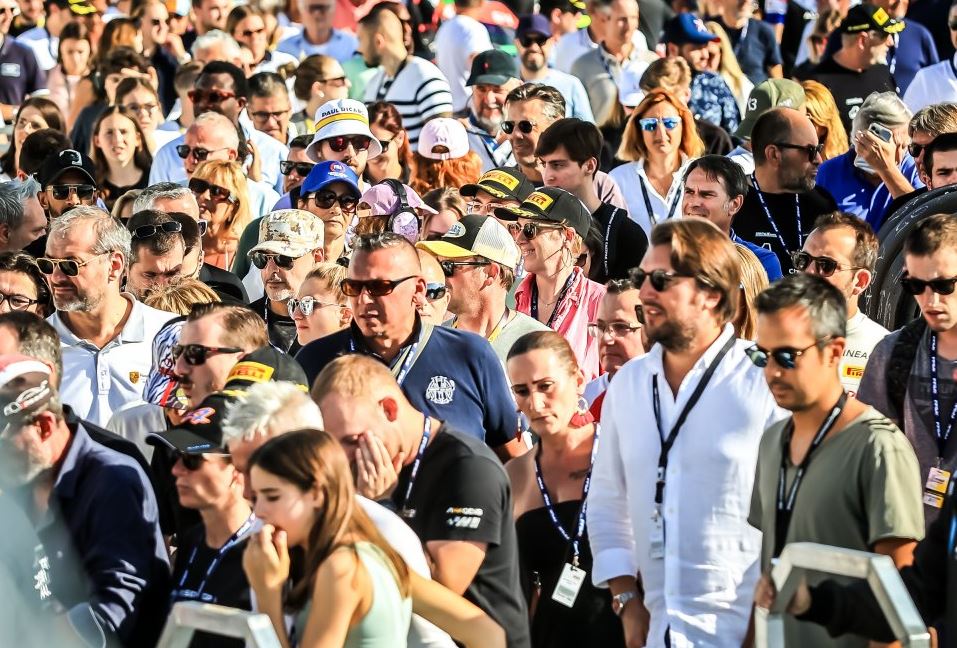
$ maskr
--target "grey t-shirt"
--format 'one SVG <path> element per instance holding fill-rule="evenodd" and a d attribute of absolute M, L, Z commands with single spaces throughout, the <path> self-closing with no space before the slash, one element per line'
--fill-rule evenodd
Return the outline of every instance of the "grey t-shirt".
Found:
<path fill-rule="evenodd" d="M 904 404 L 903 421 L 897 421 L 915 450 L 919 462 L 922 491 L 930 469 L 937 466 L 938 453 L 932 405 L 929 353 L 929 329 L 921 338 L 908 380 Z M 869 358 L 857 395 L 859 400 L 872 406 L 889 417 L 895 418 L 887 393 L 886 372 L 894 346 L 901 333 L 896 330 L 877 344 Z M 938 380 L 940 396 L 940 408 L 943 432 L 946 432 L 949 417 L 957 397 L 957 362 L 941 358 L 938 353 Z M 945 450 L 941 468 L 954 473 L 957 468 L 957 427 L 956 424 Z M 924 504 L 925 521 L 928 526 L 936 519 L 939 509 Z"/>
<path fill-rule="evenodd" d="M 522 336 L 529 332 L 550 330 L 546 325 L 525 314 L 515 311 L 513 316 L 507 323 L 500 333 L 491 343 L 492 348 L 504 366 L 506 364 L 507 354 L 516 341 Z"/>

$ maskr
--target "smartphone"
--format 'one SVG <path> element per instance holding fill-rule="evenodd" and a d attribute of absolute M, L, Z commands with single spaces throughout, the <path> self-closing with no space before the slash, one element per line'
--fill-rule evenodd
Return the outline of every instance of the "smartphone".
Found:
<path fill-rule="evenodd" d="M 891 142 L 893 138 L 893 134 L 891 130 L 880 124 L 874 123 L 869 126 L 868 131 L 885 142 Z"/>

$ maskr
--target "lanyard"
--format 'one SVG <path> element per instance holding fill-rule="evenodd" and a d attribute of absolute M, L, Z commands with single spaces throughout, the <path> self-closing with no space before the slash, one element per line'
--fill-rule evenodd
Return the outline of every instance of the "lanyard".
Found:
<path fill-rule="evenodd" d="M 482 126 L 477 122 L 471 110 L 468 115 L 468 120 L 471 126 L 475 129 L 471 131 L 478 135 L 482 140 L 487 152 L 492 160 L 495 161 L 494 154 L 496 152 L 500 145 L 494 136 L 486 132 Z"/>
<path fill-rule="evenodd" d="M 784 251 L 789 254 L 790 250 L 787 245 L 766 203 L 762 192 L 756 179 L 756 175 L 752 174 L 751 179 L 761 205 Z M 799 201 L 799 195 L 795 192 L 795 203 L 798 243 L 798 248 L 803 247 L 801 213 Z"/>
<path fill-rule="evenodd" d="M 610 216 L 605 232 L 604 238 L 603 261 L 603 266 L 606 276 L 610 275 L 609 260 L 609 251 L 611 240 L 611 230 L 613 222 L 621 209 L 616 207 Z"/>
<path fill-rule="evenodd" d="M 546 325 L 551 328 L 561 305 L 572 285 L 575 275 L 574 270 L 567 280 L 560 293 L 556 301 L 551 315 Z M 533 278 L 531 289 L 531 293 L 530 314 L 533 319 L 538 320 L 538 291 L 537 284 Z"/>
<path fill-rule="evenodd" d="M 426 413 L 422 436 L 416 456 L 411 468 L 409 479 L 404 496 L 399 511 L 400 516 L 407 519 L 414 517 L 415 513 L 415 509 L 409 509 L 408 505 L 419 469 L 431 435 L 431 417 Z"/>
<path fill-rule="evenodd" d="M 897 53 L 899 46 L 899 33 L 897 33 L 892 35 L 893 45 L 889 48 L 888 57 L 889 57 L 888 64 L 890 74 L 893 75 L 896 69 Z"/>
<path fill-rule="evenodd" d="M 582 503 L 578 513 L 574 537 L 571 536 L 561 523 L 556 513 L 550 496 L 543 478 L 540 463 L 541 446 L 540 444 L 534 459 L 535 476 L 546 510 L 553 525 L 564 540 L 572 544 L 573 558 L 572 564 L 577 567 L 580 550 L 580 542 L 584 534 L 587 503 L 587 496 L 589 491 L 592 472 L 599 445 L 600 427 L 596 422 L 593 443 L 590 455 L 590 466 L 584 480 L 581 499 Z"/>
<path fill-rule="evenodd" d="M 668 464 L 668 455 L 684 422 L 699 399 L 721 361 L 734 345 L 736 339 L 733 333 L 708 367 L 676 420 L 668 437 L 664 438 L 662 429 L 660 400 L 658 386 L 658 373 L 653 375 L 653 405 L 655 418 L 662 443 L 658 461 L 655 499 L 656 511 L 660 516 L 660 509 L 663 502 L 665 483 L 665 477 Z"/>
<path fill-rule="evenodd" d="M 651 204 L 644 178 L 639 175 L 639 180 L 646 209 L 649 220 L 652 227 L 656 225 L 658 221 L 654 214 Z M 674 197 L 670 204 L 665 200 L 666 204 L 669 204 L 669 209 L 665 220 L 671 219 L 676 209 L 679 199 L 680 193 L 676 192 Z"/>
<path fill-rule="evenodd" d="M 957 398 L 954 403 L 946 430 L 943 429 L 941 417 L 937 361 L 937 333 L 930 333 L 930 342 L 931 398 L 935 428 L 935 436 L 938 449 L 938 465 L 943 459 L 946 445 L 957 418 Z"/>
<path fill-rule="evenodd" d="M 182 591 L 190 593 L 190 598 L 203 598 L 203 593 L 209 579 L 221 563 L 226 553 L 234 546 L 241 541 L 251 528 L 256 519 L 254 513 L 250 515 L 237 531 L 233 533 L 212 559 L 202 579 L 194 591 Z M 178 585 L 178 591 L 182 590 L 189 577 L 199 547 L 194 547 L 191 553 L 185 569 Z"/>
<path fill-rule="evenodd" d="M 422 340 L 422 334 L 423 328 L 420 328 L 419 336 L 413 344 L 405 351 L 404 356 L 400 354 L 390 367 L 390 371 L 396 379 L 397 384 L 401 387 L 408 373 L 416 359 L 419 346 Z M 350 353 L 357 353 L 357 347 L 354 339 L 350 337 Z M 401 362 L 398 358 L 401 357 Z"/>
<path fill-rule="evenodd" d="M 797 494 L 801 483 L 814 454 L 843 411 L 848 398 L 847 393 L 843 391 L 841 396 L 821 425 L 801 463 L 797 468 L 790 490 L 786 494 L 785 489 L 788 458 L 790 451 L 790 444 L 794 430 L 793 417 L 787 424 L 783 436 L 781 460 L 779 472 L 775 522 L 775 544 L 773 557 L 779 556 L 784 547 Z"/>

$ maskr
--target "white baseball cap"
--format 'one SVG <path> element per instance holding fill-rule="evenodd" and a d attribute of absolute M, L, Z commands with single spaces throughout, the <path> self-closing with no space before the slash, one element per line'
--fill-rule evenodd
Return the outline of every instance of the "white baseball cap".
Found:
<path fill-rule="evenodd" d="M 424 157 L 434 160 L 443 160 L 454 159 L 466 156 L 470 149 L 467 131 L 459 120 L 448 118 L 435 118 L 428 121 L 422 128 L 418 142 L 418 153 Z"/>

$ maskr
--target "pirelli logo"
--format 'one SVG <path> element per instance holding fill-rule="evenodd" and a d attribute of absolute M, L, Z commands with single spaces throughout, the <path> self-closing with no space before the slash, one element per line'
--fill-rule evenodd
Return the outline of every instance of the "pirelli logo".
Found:
<path fill-rule="evenodd" d="M 554 199 L 543 193 L 535 191 L 525 199 L 525 202 L 535 205 L 544 212 L 551 206 L 554 201 Z"/>
<path fill-rule="evenodd" d="M 862 366 L 846 365 L 842 371 L 843 377 L 851 379 L 860 379 L 863 377 L 864 369 L 866 369 Z"/>
<path fill-rule="evenodd" d="M 482 176 L 478 184 L 489 182 L 494 182 L 504 186 L 510 190 L 514 190 L 519 184 L 519 180 L 509 174 L 496 170 L 492 170 Z"/>
<path fill-rule="evenodd" d="M 236 379 L 241 379 L 253 382 L 268 382 L 271 378 L 275 370 L 274 368 L 262 363 L 248 361 L 244 361 L 236 364 L 228 375 L 226 382 Z"/>

